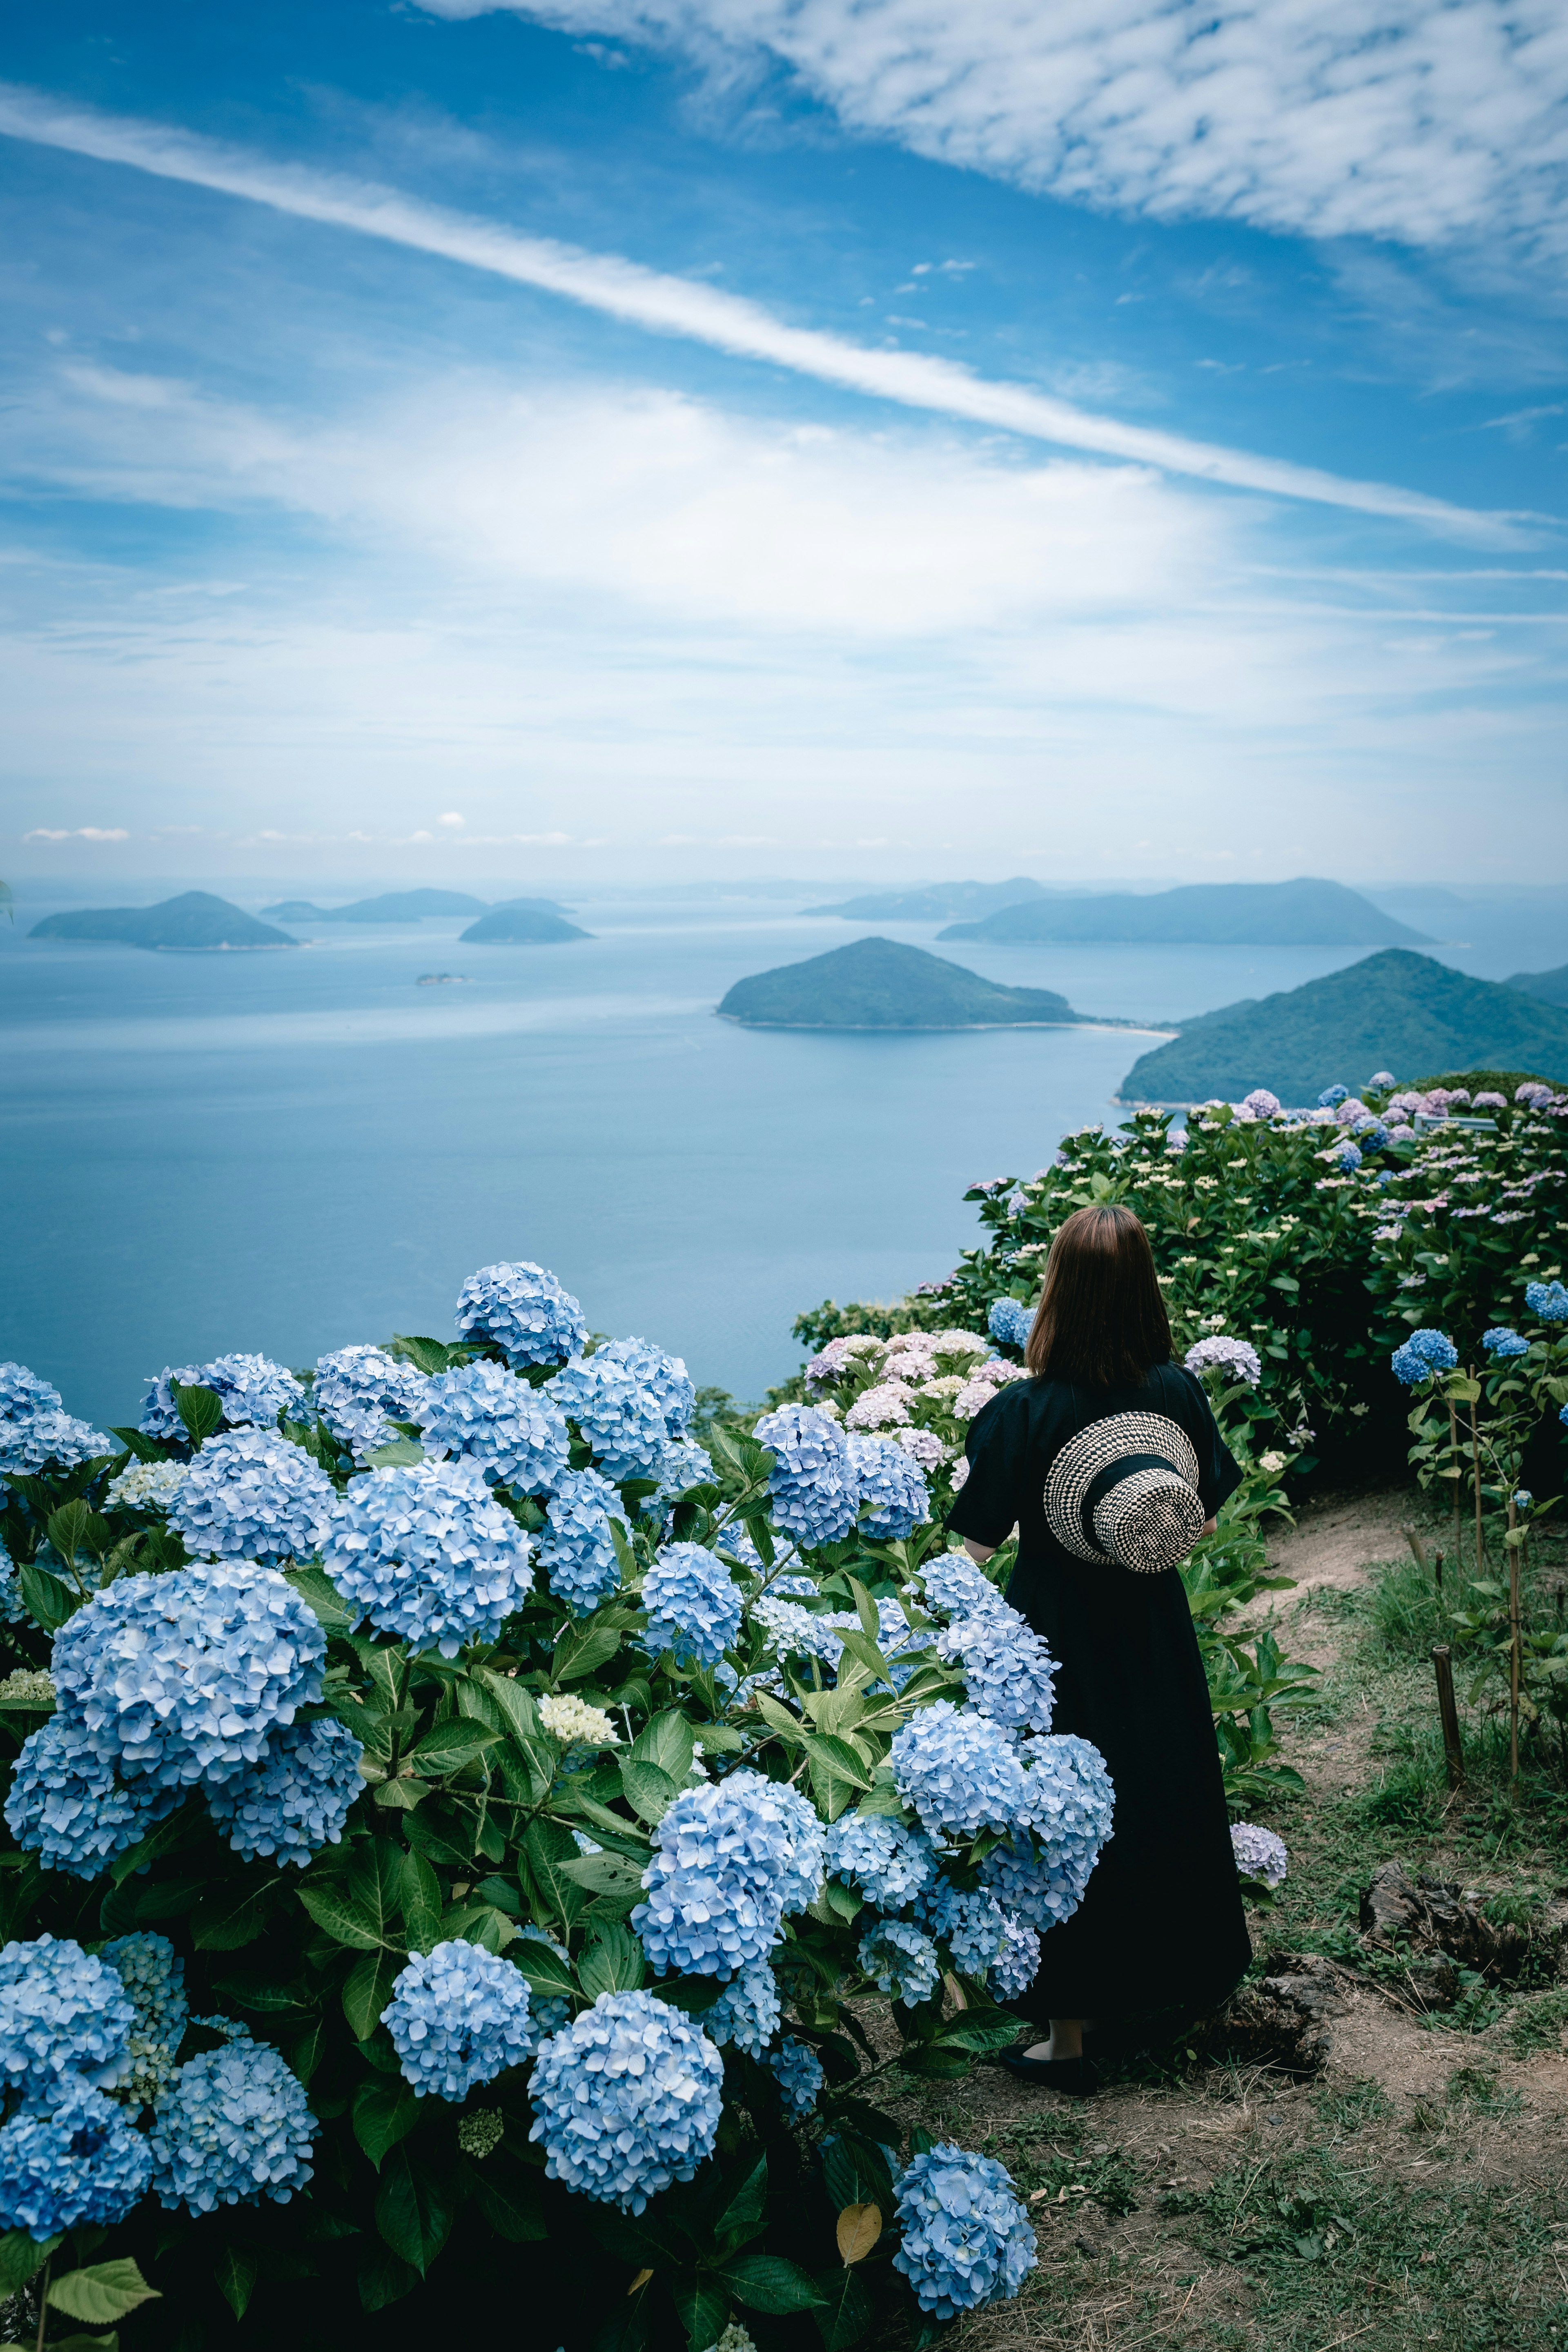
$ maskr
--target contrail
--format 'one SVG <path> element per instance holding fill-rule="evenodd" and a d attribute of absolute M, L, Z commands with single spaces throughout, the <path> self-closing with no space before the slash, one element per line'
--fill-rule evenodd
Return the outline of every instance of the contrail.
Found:
<path fill-rule="evenodd" d="M 534 237 L 370 184 L 268 160 L 165 126 L 73 107 L 21 86 L 0 83 L 0 133 L 253 202 L 283 213 L 433 255 L 551 293 L 616 318 L 909 407 L 958 417 L 1037 440 L 1237 488 L 1417 523 L 1452 537 L 1507 541 L 1520 518 L 1468 509 L 1392 485 L 1359 480 L 1094 415 L 1021 384 L 984 380 L 952 361 L 917 353 L 870 349 L 834 333 L 792 326 L 757 302 L 624 259 Z"/>

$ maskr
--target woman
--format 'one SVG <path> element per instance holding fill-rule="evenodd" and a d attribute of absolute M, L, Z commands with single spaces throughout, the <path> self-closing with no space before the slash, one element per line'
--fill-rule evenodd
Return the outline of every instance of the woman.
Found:
<path fill-rule="evenodd" d="M 1017 2007 L 1033 2023 L 1048 2020 L 1049 2038 L 1004 2060 L 1016 2073 L 1080 2096 L 1095 2087 L 1081 2050 L 1084 2021 L 1184 2005 L 1191 2011 L 1215 2004 L 1237 1981 L 1252 1957 L 1232 1851 L 1205 1676 L 1178 1566 L 1241 1479 L 1197 1379 L 1171 1361 L 1171 1332 L 1145 1230 L 1131 1210 L 1108 1202 L 1075 1212 L 1057 1234 L 1025 1356 L 1031 1378 L 1004 1387 L 971 1424 L 967 1478 L 947 1521 L 982 1563 L 1017 1524 L 1019 1554 L 1007 1594 L 1059 1662 L 1053 1730 L 1080 1734 L 1103 1754 L 1116 1791 L 1113 1830 L 1075 1915 L 1042 1937 L 1040 1974 Z"/>

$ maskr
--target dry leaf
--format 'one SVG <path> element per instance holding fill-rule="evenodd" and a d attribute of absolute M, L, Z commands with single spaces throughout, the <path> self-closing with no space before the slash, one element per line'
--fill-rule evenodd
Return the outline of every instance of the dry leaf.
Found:
<path fill-rule="evenodd" d="M 644 2268 L 633 2279 L 626 2291 L 628 2296 L 635 2294 L 649 2282 L 654 2275 L 653 2268 Z"/>
<path fill-rule="evenodd" d="M 848 2267 L 863 2259 L 872 2252 L 882 2233 L 883 2221 L 879 2207 L 874 2203 L 858 2203 L 847 2206 L 838 2214 L 836 2232 L 837 2248 L 844 2264 Z"/>

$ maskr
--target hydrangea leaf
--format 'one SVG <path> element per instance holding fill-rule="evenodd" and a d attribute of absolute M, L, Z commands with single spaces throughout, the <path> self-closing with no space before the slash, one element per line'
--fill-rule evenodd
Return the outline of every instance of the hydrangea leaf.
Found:
<path fill-rule="evenodd" d="M 399 2145 L 392 2149 L 384 2160 L 375 2204 L 375 2225 L 385 2245 L 424 2276 L 446 2243 L 454 2218 L 454 2204 L 447 2188 L 429 2164 Z"/>
<path fill-rule="evenodd" d="M 159 2291 L 148 2286 L 133 2259 L 121 2258 L 78 2269 L 52 2281 L 47 2299 L 52 2306 L 97 2328 L 114 2323 L 148 2300 L 162 2298 Z"/>
<path fill-rule="evenodd" d="M 359 1613 L 348 1605 L 323 1570 L 314 1566 L 287 1568 L 283 1571 L 286 1580 L 309 1605 L 327 1633 L 344 1632 L 359 1622 Z"/>
<path fill-rule="evenodd" d="M 767 2215 L 768 2168 L 765 2153 L 758 2161 L 713 2224 L 714 2237 L 720 2243 L 732 2249 L 750 2241 L 765 2226 Z"/>
<path fill-rule="evenodd" d="M 524 1843 L 527 1863 L 546 1912 L 569 1927 L 587 1906 L 581 1880 L 567 1865 L 580 1859 L 570 1832 L 563 1824 L 539 1820 L 530 1825 Z"/>
<path fill-rule="evenodd" d="M 734 2299 L 757 2311 L 773 2315 L 812 2309 L 820 2304 L 822 2297 L 815 2279 L 798 2264 L 784 2257 L 747 2253 L 734 2258 L 719 2267 L 713 2276 L 722 2281 Z"/>
<path fill-rule="evenodd" d="M 399 1437 L 368 1452 L 364 1458 L 371 1469 L 379 1469 L 411 1466 L 423 1462 L 426 1458 L 423 1446 L 408 1437 Z"/>
<path fill-rule="evenodd" d="M 676 1710 L 667 1710 L 652 1717 L 630 1747 L 630 1759 L 658 1766 L 677 1787 L 684 1784 L 689 1775 L 694 1753 L 695 1734 L 689 1722 Z"/>
<path fill-rule="evenodd" d="M 520 1935 L 516 1924 L 494 1905 L 470 1901 L 449 1908 L 442 1919 L 443 1938 L 458 1938 L 472 1943 L 488 1953 L 498 1956 Z"/>
<path fill-rule="evenodd" d="M 296 1893 L 314 1921 L 338 1942 L 364 1952 L 379 1949 L 384 1941 L 379 1916 L 352 1897 L 338 1881 L 327 1880 L 301 1885 Z"/>
<path fill-rule="evenodd" d="M 223 1401 L 214 1390 L 198 1384 L 185 1385 L 172 1380 L 171 1385 L 177 1411 L 194 1450 L 199 1451 L 205 1439 L 218 1428 L 224 1418 Z"/>
<path fill-rule="evenodd" d="M 428 1951 L 440 1937 L 441 1885 L 431 1864 L 423 1855 L 411 1852 L 403 1856 L 400 1872 L 401 1897 L 406 1944 L 409 1951 Z"/>
<path fill-rule="evenodd" d="M 671 2294 L 679 2319 L 686 2329 L 689 2352 L 701 2352 L 716 2345 L 728 2322 L 731 2298 L 728 2291 L 702 2273 L 686 2273 L 669 2282 Z"/>
<path fill-rule="evenodd" d="M 59 2235 L 37 2242 L 26 2230 L 12 2229 L 0 2235 L 0 2296 L 11 2297 L 37 2272 L 63 2241 Z"/>
<path fill-rule="evenodd" d="M 374 2076 L 363 2080 L 355 2090 L 353 2110 L 353 2129 L 359 2145 L 378 2173 L 387 2152 L 407 2136 L 420 2117 L 420 2102 L 413 2089 L 401 2076 Z"/>
<path fill-rule="evenodd" d="M 399 1953 L 384 1949 L 365 1954 L 351 1969 L 343 1986 L 342 2000 L 344 2015 L 357 2041 L 369 2039 L 387 2005 L 403 1963 Z"/>
<path fill-rule="evenodd" d="M 621 1627 L 595 1621 L 582 1629 L 569 1624 L 557 1643 L 553 1656 L 553 1679 L 563 1682 L 577 1681 L 591 1674 L 608 1661 L 622 1645 Z"/>
<path fill-rule="evenodd" d="M 436 1725 L 418 1743 L 407 1760 L 411 1769 L 423 1778 L 438 1778 L 461 1770 L 500 1739 L 501 1735 L 470 1719 L 460 1718 Z"/>
<path fill-rule="evenodd" d="M 874 2305 L 866 2285 L 854 2269 L 844 2267 L 819 2273 L 816 2280 L 820 2301 L 813 2315 L 827 2352 L 846 2352 L 866 2333 L 874 2315 Z"/>
<path fill-rule="evenodd" d="M 410 1845 L 435 1863 L 450 1868 L 464 1869 L 469 1865 L 473 1853 L 472 1832 L 453 1817 L 455 1809 L 437 1797 L 425 1812 L 410 1816 L 402 1826 Z"/>
<path fill-rule="evenodd" d="M 901 2052 L 899 2063 L 904 2073 L 929 2079 L 958 2079 L 969 2072 L 969 2060 L 959 2051 L 929 2044 Z"/>
<path fill-rule="evenodd" d="M 656 1764 L 628 1757 L 620 1766 L 621 1784 L 627 1801 L 640 1819 L 657 1825 L 679 1792 L 677 1783 L 668 1772 Z"/>
<path fill-rule="evenodd" d="M 362 2307 L 367 2312 L 382 2310 L 411 2292 L 418 2283 L 419 2273 L 384 2245 L 372 2242 L 360 2249 L 357 2264 L 357 2284 Z"/>
<path fill-rule="evenodd" d="M 272 1906 L 271 1890 L 242 1885 L 224 1889 L 220 1894 L 197 1904 L 192 1931 L 196 1948 L 221 1951 L 237 1949 L 255 1940 L 264 1931 Z"/>
<path fill-rule="evenodd" d="M 574 1999 L 579 1991 L 569 1965 L 537 1937 L 521 1937 L 516 1963 L 528 1980 L 532 1993 L 540 1999 L 560 1998 Z"/>
<path fill-rule="evenodd" d="M 647 1975 L 647 1961 L 639 1941 L 627 1928 L 611 1921 L 599 1927 L 596 1940 L 588 1946 L 578 1962 L 578 1973 L 584 1991 L 593 2000 L 604 1993 L 639 1990 Z"/>
<path fill-rule="evenodd" d="M 861 2261 L 873 2251 L 882 2233 L 884 2222 L 880 2207 L 873 2202 L 856 2202 L 845 2206 L 838 2213 L 836 2225 L 836 2242 L 843 2263 L 848 2267 Z"/>
<path fill-rule="evenodd" d="M 255 2257 L 247 2252 L 233 2246 L 225 2246 L 214 2271 L 215 2282 L 238 2320 L 243 2319 L 253 2292 L 258 2274 L 258 2265 Z"/>
<path fill-rule="evenodd" d="M 466 2177 L 469 2196 L 489 2226 L 508 2242 L 521 2243 L 545 2241 L 548 2235 L 537 2175 L 506 2153 L 504 2147 L 487 2158 L 483 2166 L 469 2166 Z"/>
<path fill-rule="evenodd" d="M 602 1853 L 574 1858 L 561 1865 L 566 1874 L 581 1886 L 587 1888 L 599 1902 L 618 1904 L 624 1901 L 627 1910 L 642 1896 L 642 1874 L 633 1863 L 620 1856 Z"/>
<path fill-rule="evenodd" d="M 81 1602 L 63 1581 L 33 1562 L 20 1562 L 17 1567 L 17 1581 L 25 1607 L 45 1633 L 52 1633 L 64 1623 Z"/>

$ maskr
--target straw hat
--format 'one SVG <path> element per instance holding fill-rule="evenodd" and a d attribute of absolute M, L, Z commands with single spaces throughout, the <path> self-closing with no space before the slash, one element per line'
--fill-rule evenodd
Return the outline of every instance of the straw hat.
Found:
<path fill-rule="evenodd" d="M 1206 1517 L 1197 1492 L 1198 1463 L 1190 1439 L 1176 1423 L 1162 1415 L 1134 1412 L 1110 1414 L 1088 1425 L 1064 1446 L 1050 1468 L 1044 1498 L 1047 1519 L 1055 1538 L 1076 1558 L 1100 1565 L 1116 1565 L 1135 1573 L 1159 1573 L 1185 1556 L 1201 1535 Z"/>

